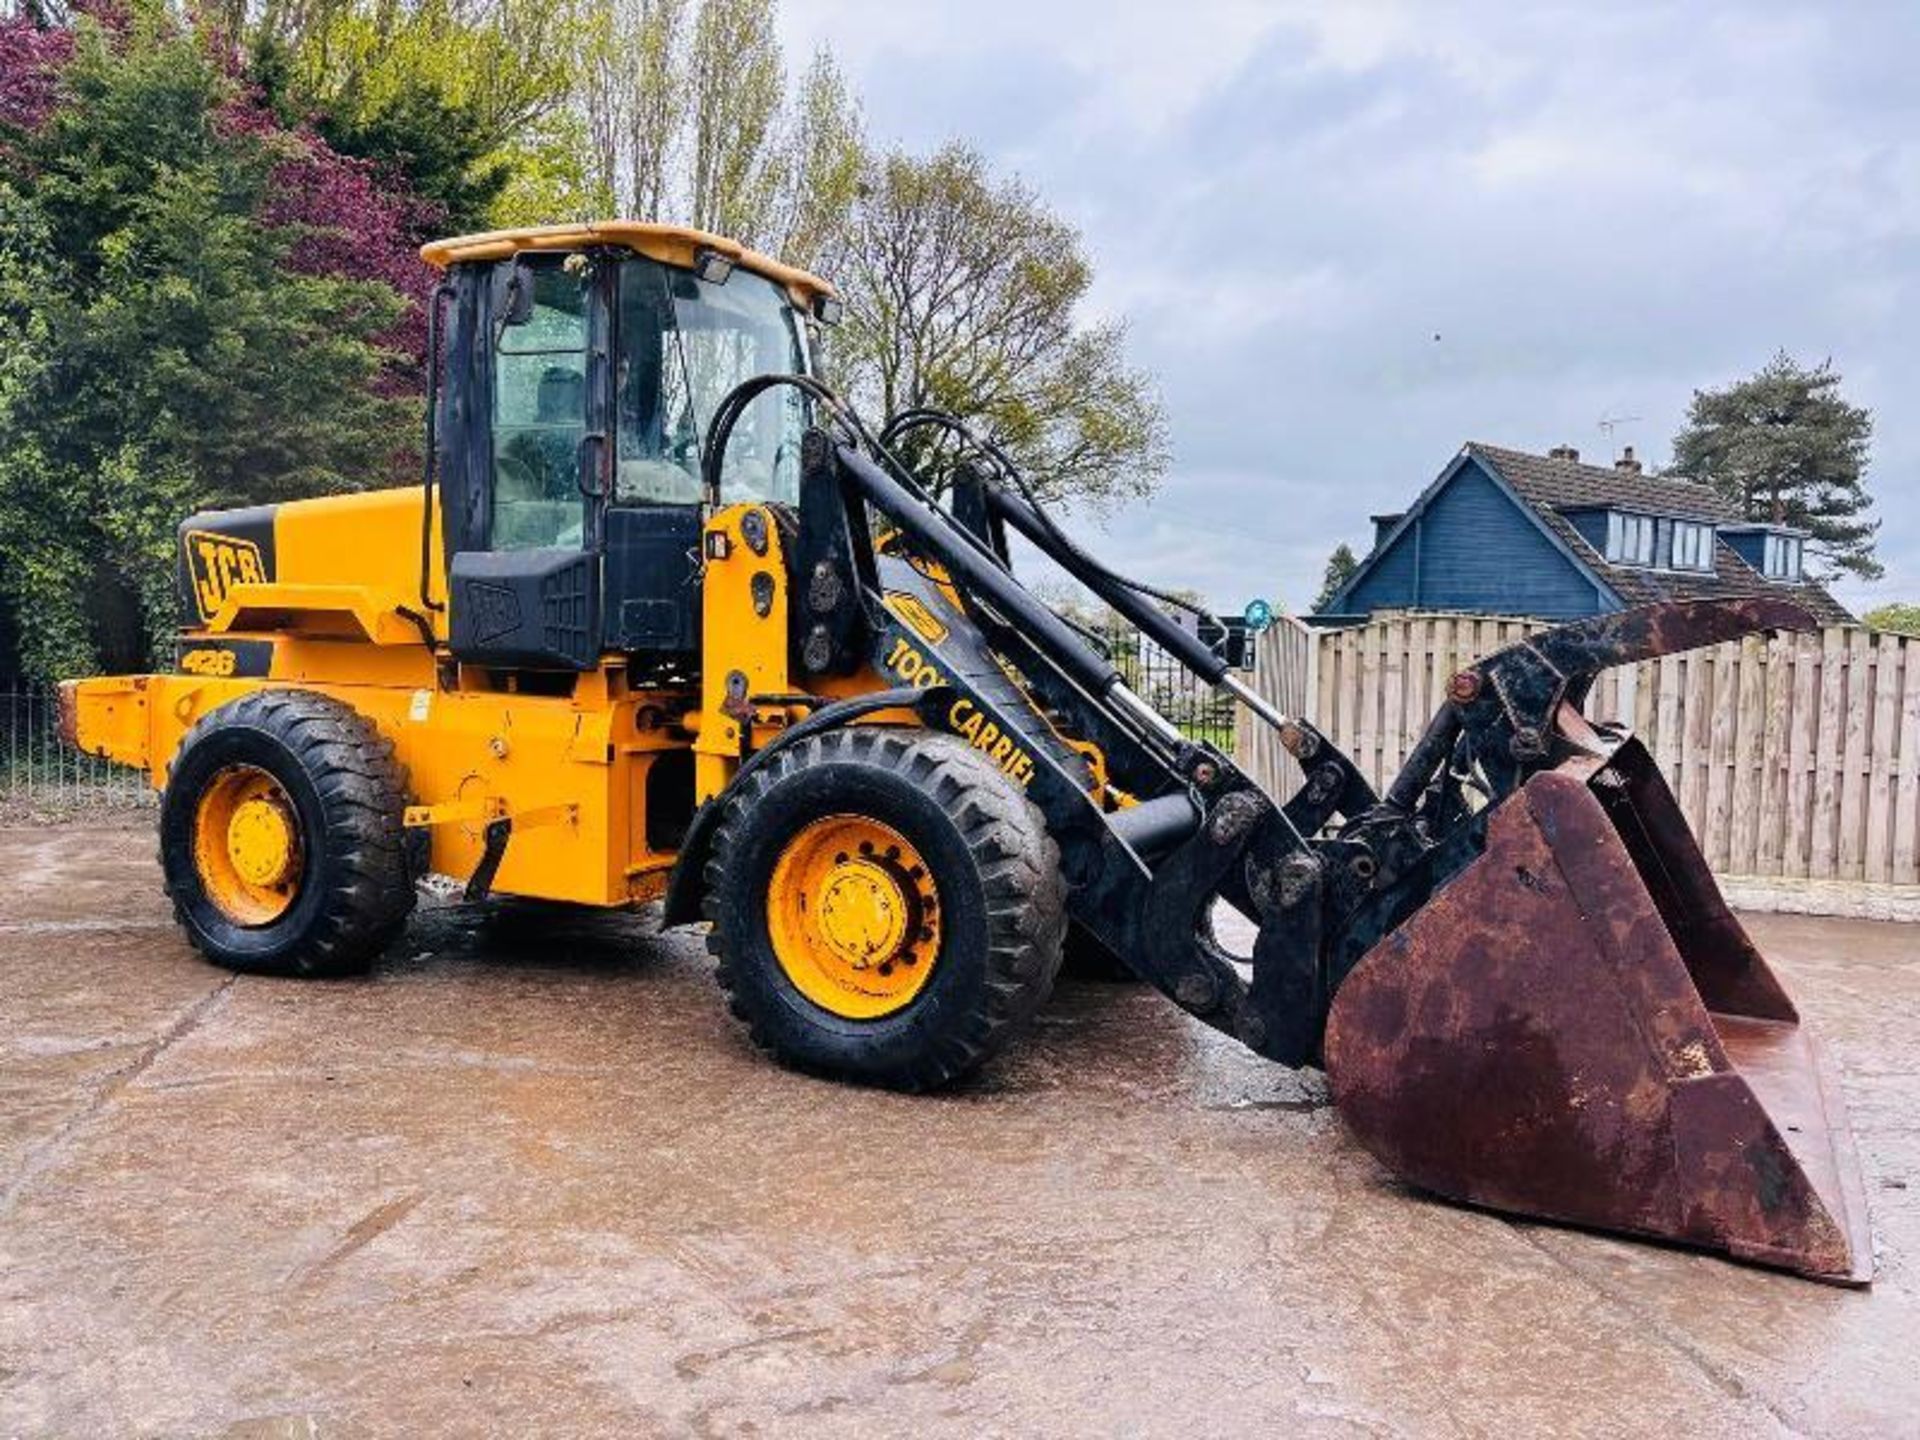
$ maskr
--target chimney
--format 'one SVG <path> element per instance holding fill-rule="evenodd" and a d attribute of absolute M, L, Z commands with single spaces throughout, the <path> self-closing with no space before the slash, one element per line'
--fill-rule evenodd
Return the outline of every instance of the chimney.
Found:
<path fill-rule="evenodd" d="M 1579 451 L 1571 445 L 1562 444 L 1549 449 L 1548 458 L 1556 460 L 1561 460 L 1578 463 L 1579 459 Z"/>
<path fill-rule="evenodd" d="M 1624 472 L 1638 474 L 1642 472 L 1642 463 L 1635 457 L 1634 448 L 1630 445 L 1625 447 L 1622 454 L 1615 462 L 1615 469 Z"/>

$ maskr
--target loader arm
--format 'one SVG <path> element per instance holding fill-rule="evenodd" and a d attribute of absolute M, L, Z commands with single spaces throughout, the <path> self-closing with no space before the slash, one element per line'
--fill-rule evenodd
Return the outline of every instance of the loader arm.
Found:
<path fill-rule="evenodd" d="M 1682 602 L 1617 613 L 1535 635 L 1466 667 L 1384 794 L 1311 722 L 1278 713 L 1140 592 L 1073 545 L 1030 499 L 980 471 L 961 471 L 943 504 L 881 448 L 814 430 L 803 448 L 793 649 L 808 676 L 876 674 L 880 693 L 820 710 L 747 764 L 826 727 L 912 711 L 919 724 L 965 738 L 1022 786 L 1059 846 L 1071 917 L 1194 1018 L 1289 1066 L 1324 1064 L 1347 1124 L 1399 1176 L 1454 1198 L 1529 1214 L 1677 1239 L 1831 1280 L 1863 1280 L 1871 1252 L 1837 1098 L 1785 992 L 1729 913 L 1650 758 L 1621 728 L 1589 724 L 1578 709 L 1601 670 L 1762 631 L 1810 628 L 1805 611 L 1774 598 Z M 1012 573 L 1007 533 L 1021 533 L 1193 672 L 1271 724 L 1306 776 L 1296 795 L 1273 797 L 1214 746 L 1187 738 L 1130 688 L 1113 662 L 1043 604 Z M 697 915 L 705 836 L 729 800 L 725 792 L 697 818 L 668 899 L 670 921 Z M 1232 955 L 1215 940 L 1210 917 L 1222 902 L 1256 922 L 1252 955 Z"/>

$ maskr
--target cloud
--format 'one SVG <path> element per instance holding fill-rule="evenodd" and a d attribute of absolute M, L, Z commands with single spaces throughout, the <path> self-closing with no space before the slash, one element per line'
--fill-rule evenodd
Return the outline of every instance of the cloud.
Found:
<path fill-rule="evenodd" d="M 1369 512 L 1401 509 L 1468 438 L 1539 449 L 1564 440 L 1601 454 L 1612 440 L 1662 461 L 1694 388 L 1738 379 L 1782 346 L 1805 359 L 1834 358 L 1851 396 L 1877 411 L 1874 471 L 1888 582 L 1841 589 L 1856 604 L 1920 595 L 1920 419 L 1909 408 L 1920 382 L 1920 92 L 1910 74 L 1920 43 L 1920 8 L 1900 0 L 1823 9 L 1768 3 L 1510 6 L 1496 3 L 1190 4 L 1168 8 L 978 0 L 963 10 L 852 0 L 789 0 L 784 22 L 796 53 L 830 42 L 856 79 L 875 135 L 919 146 L 961 134 L 1036 184 L 1084 233 L 1100 268 L 1093 306 L 1128 318 L 1131 356 L 1161 378 L 1177 460 L 1160 498 L 1112 519 L 1102 545 L 1116 562 L 1236 606 L 1253 593 L 1305 602 L 1334 543 L 1367 543 Z"/>

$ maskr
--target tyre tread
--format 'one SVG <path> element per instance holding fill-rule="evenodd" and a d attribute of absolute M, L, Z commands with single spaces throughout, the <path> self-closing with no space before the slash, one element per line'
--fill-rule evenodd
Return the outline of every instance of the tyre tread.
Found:
<path fill-rule="evenodd" d="M 321 800 L 326 820 L 318 838 L 327 850 L 326 895 L 309 924 L 291 945 L 270 957 L 237 956 L 219 949 L 191 920 L 191 895 L 174 880 L 164 849 L 160 859 L 174 916 L 196 949 L 216 964 L 256 972 L 325 979 L 364 972 L 402 929 L 416 900 L 404 844 L 405 777 L 392 742 L 344 702 L 306 690 L 269 689 L 251 692 L 200 717 L 183 738 L 174 769 L 198 742 L 219 731 L 252 730 L 284 747 L 307 774 Z"/>
<path fill-rule="evenodd" d="M 753 1044 L 785 1065 L 818 1073 L 834 1073 L 786 1044 L 777 1026 L 748 1002 L 727 945 L 727 908 L 756 898 L 732 895 L 727 875 L 744 820 L 771 789 L 803 770 L 831 762 L 891 771 L 930 796 L 954 819 L 982 885 L 988 931 L 987 970 L 980 1003 L 944 1029 L 934 1043 L 889 1071 L 852 1077 L 911 1092 L 939 1088 L 971 1072 L 1004 1047 L 1044 1003 L 1057 972 L 1067 923 L 1065 888 L 1058 849 L 1039 812 L 986 757 L 957 737 L 931 732 L 902 733 L 879 727 L 851 727 L 817 736 L 784 752 L 750 776 L 720 818 L 704 872 L 703 916 L 711 923 L 706 942 L 731 1013 L 746 1024 Z"/>

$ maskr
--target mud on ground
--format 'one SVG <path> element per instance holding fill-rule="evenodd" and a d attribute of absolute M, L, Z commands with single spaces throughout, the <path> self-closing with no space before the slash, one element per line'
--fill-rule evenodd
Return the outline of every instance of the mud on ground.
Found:
<path fill-rule="evenodd" d="M 1752 926 L 1844 1067 L 1881 1251 L 1871 1294 L 1827 1288 L 1703 1256 L 1471 1213 L 1408 1195 L 1344 1137 L 1319 1085 L 1246 1056 L 1139 988 L 1068 984 L 1027 1043 L 963 1093 L 915 1100 L 786 1075 L 754 1055 L 723 1010 L 696 937 L 658 934 L 646 917 L 587 920 L 449 910 L 422 916 L 370 981 L 324 985 L 230 978 L 194 958 L 169 924 L 145 827 L 0 830 L 0 1435 L 804 1434 L 809 1435 L 1851 1435 L 1914 1433 L 1920 1414 L 1920 1060 L 1920 931 L 1866 922 L 1759 916 Z"/>

